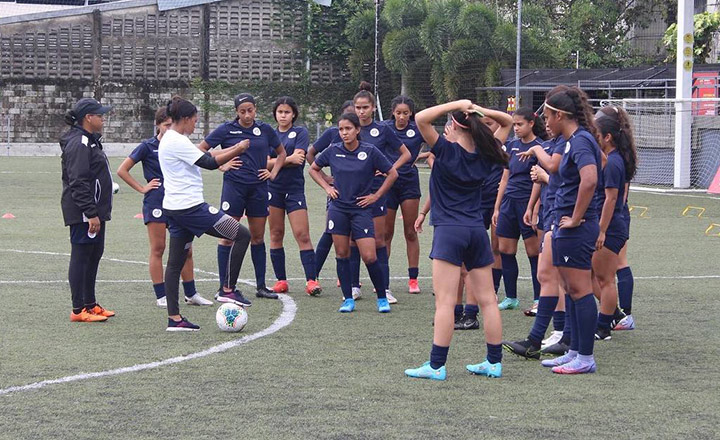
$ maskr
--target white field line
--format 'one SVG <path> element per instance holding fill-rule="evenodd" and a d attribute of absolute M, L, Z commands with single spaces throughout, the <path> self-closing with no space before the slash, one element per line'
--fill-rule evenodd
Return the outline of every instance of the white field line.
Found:
<path fill-rule="evenodd" d="M 0 389 L 0 395 L 36 390 L 47 386 L 85 380 L 119 375 L 153 369 L 205 357 L 210 355 L 224 352 L 230 349 L 274 333 L 289 325 L 294 320 L 297 310 L 297 306 L 293 299 L 285 294 L 279 297 L 283 304 L 283 310 L 279 317 L 268 327 L 260 331 L 235 340 L 226 342 L 195 353 L 166 359 L 160 361 L 138 364 L 132 366 L 90 373 L 84 373 L 17 386 Z"/>

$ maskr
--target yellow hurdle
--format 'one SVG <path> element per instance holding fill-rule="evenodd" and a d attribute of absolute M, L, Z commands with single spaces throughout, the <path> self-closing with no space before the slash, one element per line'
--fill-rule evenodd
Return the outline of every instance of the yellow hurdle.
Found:
<path fill-rule="evenodd" d="M 718 229 L 718 232 L 712 233 L 711 232 L 713 229 L 720 228 L 720 224 L 712 223 L 705 231 L 705 235 L 707 236 L 716 237 L 720 237 L 720 229 Z"/>
<path fill-rule="evenodd" d="M 682 212 L 682 216 L 686 216 L 684 217 L 691 216 L 701 218 L 704 213 L 706 209 L 706 208 L 702 207 L 692 206 L 688 205 Z M 698 213 L 697 214 L 694 212 L 698 211 Z"/>
<path fill-rule="evenodd" d="M 650 217 L 647 213 L 649 209 L 648 207 L 640 206 L 629 206 L 629 211 L 631 214 L 634 210 L 638 210 L 641 211 L 638 217 L 641 218 L 650 218 Z"/>

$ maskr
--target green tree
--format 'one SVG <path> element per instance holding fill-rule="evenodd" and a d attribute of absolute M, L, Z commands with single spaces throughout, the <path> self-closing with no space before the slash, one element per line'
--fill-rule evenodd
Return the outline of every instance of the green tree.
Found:
<path fill-rule="evenodd" d="M 694 37 L 693 54 L 694 62 L 699 64 L 707 62 L 712 63 L 718 61 L 709 59 L 712 48 L 712 44 L 720 28 L 720 12 L 712 13 L 704 12 L 699 14 L 694 15 Z M 667 28 L 662 40 L 668 54 L 666 61 L 671 62 L 677 58 L 677 24 L 674 23 Z"/>
<path fill-rule="evenodd" d="M 386 67 L 391 71 L 399 73 L 401 77 L 401 94 L 412 96 L 417 99 L 411 88 L 411 80 L 413 73 L 422 70 L 422 66 L 427 63 L 428 59 L 418 38 L 421 26 L 427 14 L 426 0 L 387 0 L 384 5 L 381 16 L 388 31 L 383 40 L 382 51 Z"/>

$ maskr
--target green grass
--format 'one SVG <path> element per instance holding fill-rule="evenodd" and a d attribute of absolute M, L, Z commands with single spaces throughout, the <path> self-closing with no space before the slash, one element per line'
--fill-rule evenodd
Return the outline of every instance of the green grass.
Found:
<path fill-rule="evenodd" d="M 638 330 L 615 333 L 611 341 L 596 344 L 597 374 L 577 377 L 554 376 L 537 363 L 506 355 L 503 379 L 490 380 L 465 374 L 463 365 L 480 361 L 486 355 L 482 331 L 456 333 L 450 352 L 446 383 L 411 380 L 403 377 L 403 370 L 426 361 L 431 343 L 433 304 L 429 280 L 421 280 L 422 295 L 406 295 L 404 279 L 391 282 L 400 302 L 388 316 L 376 313 L 373 299 L 360 300 L 355 314 L 337 314 L 340 294 L 334 283 L 332 252 L 324 273 L 324 294 L 316 299 L 302 293 L 302 282 L 291 282 L 291 293 L 299 308 L 293 324 L 274 334 L 220 354 L 147 371 L 50 386 L 37 390 L 0 396 L 0 439 L 46 438 L 318 438 L 345 439 L 630 437 L 635 438 L 717 438 L 719 334 L 719 279 L 644 279 L 653 276 L 717 275 L 720 239 L 703 234 L 709 223 L 720 223 L 720 199 L 632 193 L 631 204 L 649 207 L 648 218 L 633 218 L 629 257 L 636 277 L 634 309 Z M 165 333 L 165 311 L 155 307 L 150 282 L 98 283 L 100 303 L 119 312 L 109 323 L 97 325 L 71 324 L 66 256 L 12 253 L 5 249 L 69 253 L 68 231 L 62 224 L 59 205 L 60 183 L 59 158 L 1 158 L 0 163 L 0 214 L 11 212 L 18 218 L 0 221 L 0 388 L 164 359 L 194 352 L 264 329 L 276 319 L 282 308 L 278 301 L 254 301 L 246 329 L 239 335 L 219 332 L 214 325 L 214 308 L 183 307 L 183 313 L 204 328 L 196 334 Z M 105 257 L 144 262 L 148 252 L 143 222 L 132 217 L 141 210 L 141 196 L 122 184 L 108 230 Z M 105 281 L 148 280 L 146 265 L 103 261 L 98 278 Z M 324 199 L 321 189 L 307 179 L 312 237 L 316 240 L 323 229 Z M 194 245 L 196 268 L 215 272 L 216 240 L 202 236 Z M 505 339 L 524 338 L 533 322 L 518 311 L 503 312 Z M 303 277 L 296 246 L 291 236 L 285 237 L 289 278 Z M 397 234 L 390 271 L 397 276 L 407 275 L 402 234 Z M 206 200 L 218 203 L 221 179 L 219 173 L 205 173 Z M 421 277 L 430 275 L 429 250 L 432 232 L 430 228 L 421 237 Z M 680 214 L 688 204 L 707 208 L 702 218 L 685 218 Z M 531 296 L 530 281 L 520 280 L 520 302 L 528 306 Z M 198 282 L 199 291 L 211 296 L 216 282 Z M 249 256 L 240 277 L 253 278 Z M 520 256 L 521 275 L 528 274 L 528 262 Z M 366 280 L 365 297 L 373 296 Z M 198 278 L 213 278 L 200 272 Z"/>

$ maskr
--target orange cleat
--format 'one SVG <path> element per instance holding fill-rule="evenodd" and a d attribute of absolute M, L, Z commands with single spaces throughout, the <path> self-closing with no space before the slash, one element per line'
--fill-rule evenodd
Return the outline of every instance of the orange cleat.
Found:
<path fill-rule="evenodd" d="M 98 304 L 96 304 L 93 308 L 88 310 L 90 313 L 101 316 L 106 317 L 106 318 L 115 316 L 115 312 L 104 308 Z"/>
<path fill-rule="evenodd" d="M 420 290 L 417 279 L 410 279 L 408 283 L 408 287 L 410 295 L 411 294 L 416 294 L 420 293 Z"/>
<path fill-rule="evenodd" d="M 272 288 L 273 292 L 278 293 L 287 293 L 289 289 L 289 288 L 288 284 L 286 280 L 278 280 Z"/>
<path fill-rule="evenodd" d="M 308 280 L 306 286 L 306 293 L 311 296 L 315 296 L 319 295 L 322 291 L 322 289 L 318 282 L 314 280 Z"/>
<path fill-rule="evenodd" d="M 108 320 L 107 317 L 95 314 L 89 312 L 84 308 L 80 313 L 76 314 L 73 312 L 71 312 L 70 317 L 70 322 L 103 322 Z"/>

